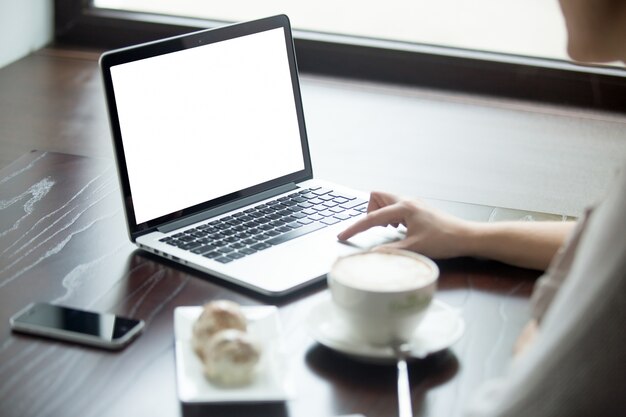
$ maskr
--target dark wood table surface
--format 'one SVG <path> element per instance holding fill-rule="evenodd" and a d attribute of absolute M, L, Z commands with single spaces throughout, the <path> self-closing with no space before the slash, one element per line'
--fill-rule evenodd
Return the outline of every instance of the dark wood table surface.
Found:
<path fill-rule="evenodd" d="M 101 109 L 95 59 L 53 59 L 43 54 L 0 71 L 0 86 L 19 103 L 32 101 L 33 114 L 15 118 L 7 114 L 7 95 L 0 99 L 0 134 L 9 136 L 7 153 L 21 148 L 20 136 L 51 137 L 33 142 L 39 150 L 24 154 L 0 170 L 0 414 L 4 416 L 142 416 L 215 415 L 329 416 L 358 413 L 371 417 L 397 415 L 395 366 L 362 363 L 318 345 L 308 334 L 302 322 L 313 305 L 328 294 L 324 283 L 289 297 L 277 300 L 260 297 L 210 276 L 155 258 L 136 249 L 127 238 L 114 164 L 102 142 L 82 143 L 90 135 L 106 137 L 106 119 L 91 116 L 83 111 L 91 106 Z M 173 312 L 177 306 L 192 306 L 223 297 L 247 305 L 278 305 L 288 353 L 288 366 L 296 397 L 284 403 L 259 405 L 219 405 L 182 406 L 176 394 Z M 538 272 L 472 259 L 438 262 L 442 272 L 437 297 L 460 311 L 467 325 L 463 338 L 448 350 L 410 363 L 413 408 L 417 416 L 458 416 L 476 388 L 487 379 L 504 374 L 510 359 L 512 345 L 528 316 L 528 299 Z M 8 318 L 33 301 L 45 301 L 142 318 L 147 324 L 144 334 L 123 351 L 114 353 L 10 333 Z M 34 86 L 20 90 L 11 87 L 10 80 L 21 79 L 23 71 L 39 72 Z"/>

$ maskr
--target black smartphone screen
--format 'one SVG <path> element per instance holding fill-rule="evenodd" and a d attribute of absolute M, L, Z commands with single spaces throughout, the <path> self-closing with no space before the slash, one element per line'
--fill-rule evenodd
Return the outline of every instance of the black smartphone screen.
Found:
<path fill-rule="evenodd" d="M 101 339 L 104 341 L 113 341 L 122 337 L 130 330 L 134 328 L 140 321 L 137 320 L 119 317 L 112 314 L 104 313 L 97 313 L 60 306 L 53 305 L 42 303 L 38 303 L 15 319 L 24 324 L 51 329 L 60 330 L 93 336 Z"/>

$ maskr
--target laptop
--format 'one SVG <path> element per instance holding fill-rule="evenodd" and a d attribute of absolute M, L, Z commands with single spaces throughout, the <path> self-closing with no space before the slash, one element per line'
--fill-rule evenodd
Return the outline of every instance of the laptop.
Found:
<path fill-rule="evenodd" d="M 288 17 L 281 15 L 188 34 L 104 53 L 100 61 L 124 208 L 130 240 L 141 249 L 269 296 L 281 296 L 323 279 L 336 257 L 369 248 L 396 238 L 397 234 L 386 228 L 375 228 L 346 243 L 339 242 L 335 235 L 366 212 L 368 194 L 314 178 L 305 125 L 294 47 Z"/>

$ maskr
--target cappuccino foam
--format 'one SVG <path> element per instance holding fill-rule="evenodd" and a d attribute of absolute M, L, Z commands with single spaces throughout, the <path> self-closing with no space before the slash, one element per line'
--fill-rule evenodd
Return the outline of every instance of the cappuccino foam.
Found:
<path fill-rule="evenodd" d="M 418 288 L 431 282 L 434 272 L 430 265 L 416 258 L 397 254 L 373 252 L 368 252 L 339 259 L 335 264 L 331 272 L 333 278 L 347 286 L 368 291 L 389 292 Z"/>

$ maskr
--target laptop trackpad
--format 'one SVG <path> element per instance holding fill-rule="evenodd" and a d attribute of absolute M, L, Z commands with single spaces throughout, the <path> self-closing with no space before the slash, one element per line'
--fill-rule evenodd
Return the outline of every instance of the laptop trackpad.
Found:
<path fill-rule="evenodd" d="M 339 241 L 340 244 L 349 246 L 360 251 L 369 250 L 381 245 L 402 239 L 405 235 L 390 227 L 385 228 L 381 227 L 375 227 L 365 232 L 357 234 L 346 241 Z"/>
<path fill-rule="evenodd" d="M 330 227 L 318 232 L 275 246 L 263 252 L 264 256 L 250 256 L 230 264 L 229 273 L 236 278 L 255 286 L 260 286 L 266 291 L 278 294 L 291 288 L 300 286 L 309 281 L 323 278 L 338 257 L 370 249 L 380 245 L 399 239 L 403 236 L 392 228 L 377 227 L 355 236 L 345 243 L 336 240 L 336 236 L 343 228 Z"/>

